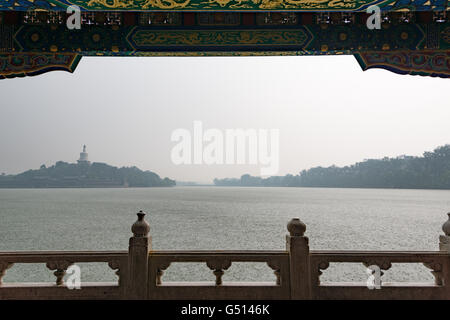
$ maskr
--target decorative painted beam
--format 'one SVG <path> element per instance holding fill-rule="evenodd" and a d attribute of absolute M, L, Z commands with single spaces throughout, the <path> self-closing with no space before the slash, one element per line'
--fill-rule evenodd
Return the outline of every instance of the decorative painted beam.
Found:
<path fill-rule="evenodd" d="M 446 78 L 450 78 L 450 51 L 396 51 L 392 52 L 375 51 L 371 52 L 356 53 L 355 57 L 364 71 L 373 68 L 381 68 L 400 74 L 416 75 L 436 77 Z"/>
<path fill-rule="evenodd" d="M 316 24 L 283 26 L 261 25 L 254 24 L 250 25 L 210 26 L 197 24 L 192 26 L 132 25 L 87 25 L 78 30 L 69 30 L 63 25 L 38 25 L 32 24 L 0 25 L 0 51 L 22 53 L 30 52 L 59 53 L 75 53 L 87 56 L 110 55 L 118 56 L 155 55 L 163 55 L 169 53 L 184 55 L 188 53 L 221 54 L 270 52 L 274 55 L 288 52 L 297 55 L 350 54 L 369 51 L 383 51 L 387 52 L 411 50 L 425 50 L 446 51 L 450 50 L 450 22 L 445 23 L 422 23 L 388 24 L 379 30 L 368 30 L 364 24 L 338 25 L 320 25 Z"/>
<path fill-rule="evenodd" d="M 82 10 L 89 11 L 204 11 L 313 11 L 317 12 L 324 11 L 365 11 L 370 5 L 377 5 L 384 11 L 406 10 L 415 11 L 441 11 L 448 10 L 448 0 L 337 0 L 0 0 L 0 10 L 6 10 L 23 11 L 40 9 L 57 11 L 66 9 L 69 5 L 78 5 Z"/>
<path fill-rule="evenodd" d="M 39 75 L 51 71 L 60 70 L 62 71 L 73 72 L 81 59 L 81 55 L 76 54 L 46 53 L 0 53 L 0 79 L 20 77 Z"/>
<path fill-rule="evenodd" d="M 81 30 L 69 30 L 65 25 L 66 14 L 62 12 L 0 12 L 0 78 L 35 75 L 54 70 L 73 71 L 82 56 L 169 56 L 280 55 L 355 55 L 363 70 L 374 68 L 382 68 L 402 74 L 413 74 L 446 77 L 450 75 L 450 23 L 446 15 L 437 15 L 430 12 L 404 13 L 387 13 L 380 30 L 369 30 L 366 25 L 367 14 L 361 13 L 316 13 L 280 12 L 258 13 L 242 12 L 198 12 L 192 13 L 168 12 L 86 12 L 82 14 Z"/>

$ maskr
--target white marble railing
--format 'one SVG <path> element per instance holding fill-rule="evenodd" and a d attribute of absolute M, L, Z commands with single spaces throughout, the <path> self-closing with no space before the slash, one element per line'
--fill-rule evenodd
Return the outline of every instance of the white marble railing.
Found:
<path fill-rule="evenodd" d="M 450 299 L 450 218 L 443 226 L 444 235 L 439 238 L 439 251 L 426 252 L 366 251 L 309 251 L 308 239 L 304 234 L 307 227 L 298 219 L 293 219 L 288 225 L 289 233 L 286 237 L 286 251 L 151 251 L 151 240 L 148 223 L 144 219 L 145 213 L 139 212 L 137 221 L 132 226 L 133 235 L 130 239 L 128 251 L 68 252 L 0 252 L 0 299 L 194 299 L 385 299 Z M 118 282 L 109 282 L 83 283 L 80 289 L 69 289 L 64 282 L 67 269 L 72 265 L 86 262 L 96 262 L 105 263 L 117 273 Z M 376 288 L 370 288 L 367 283 L 331 282 L 320 282 L 320 275 L 329 267 L 330 263 L 357 263 L 373 269 Z M 221 279 L 234 262 L 255 262 L 267 264 L 274 272 L 274 282 L 225 282 Z M 16 264 L 45 263 L 48 269 L 54 271 L 55 283 L 1 283 L 5 273 Z M 391 283 L 383 282 L 383 272 L 391 268 L 392 264 L 411 263 L 423 264 L 433 274 L 435 281 L 428 283 Z M 173 263 L 205 263 L 215 277 L 215 282 L 164 282 L 164 271 Z"/>
<path fill-rule="evenodd" d="M 312 251 L 310 257 L 311 265 L 312 297 L 316 297 L 322 299 L 348 298 L 349 299 L 437 299 L 450 298 L 449 286 L 450 280 L 449 276 L 450 256 L 448 252 L 419 252 L 387 251 L 380 252 L 354 251 Z M 330 267 L 330 263 L 360 263 L 366 267 L 375 267 L 373 271 L 377 268 L 379 273 L 378 280 L 370 290 L 366 282 L 321 282 L 320 277 L 325 269 Z M 422 264 L 430 270 L 434 277 L 435 281 L 419 283 L 415 282 L 383 282 L 383 276 L 384 272 L 390 269 L 394 263 L 399 264 L 411 263 Z"/>
<path fill-rule="evenodd" d="M 277 296 L 280 299 L 290 299 L 289 264 L 289 254 L 285 251 L 161 251 L 159 252 L 151 252 L 149 262 L 149 297 L 153 299 L 171 299 L 174 295 L 178 299 L 203 299 L 206 297 L 213 299 L 249 299 L 253 298 L 264 299 L 272 299 Z M 233 262 L 257 262 L 267 264 L 274 272 L 274 282 L 223 282 L 222 277 L 226 271 L 231 267 Z M 200 262 L 205 263 L 215 277 L 215 282 L 163 282 L 163 272 L 173 263 L 190 263 Z"/>
<path fill-rule="evenodd" d="M 4 252 L 0 253 L 0 299 L 18 299 L 77 298 L 109 298 L 118 299 L 124 296 L 124 288 L 123 284 L 126 283 L 128 256 L 128 252 L 124 251 L 84 252 L 63 252 L 37 251 L 35 252 Z M 64 283 L 64 277 L 68 268 L 77 263 L 90 263 L 92 262 L 103 262 L 113 269 L 118 277 L 118 281 L 109 283 L 102 282 L 92 283 L 83 283 L 83 290 L 69 290 Z M 55 283 L 3 283 L 2 280 L 8 269 L 10 269 L 16 264 L 45 264 L 49 270 L 54 271 Z"/>

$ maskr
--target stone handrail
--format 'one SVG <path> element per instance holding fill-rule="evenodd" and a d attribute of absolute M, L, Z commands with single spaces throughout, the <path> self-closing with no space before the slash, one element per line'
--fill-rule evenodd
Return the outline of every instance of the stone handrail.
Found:
<path fill-rule="evenodd" d="M 218 286 L 222 285 L 222 277 L 224 273 L 232 264 L 232 262 L 265 262 L 273 270 L 276 277 L 274 284 L 281 285 L 281 274 L 287 272 L 288 254 L 286 251 L 155 251 L 150 253 L 150 262 L 157 272 L 156 285 L 162 285 L 161 279 L 164 270 L 168 268 L 172 262 L 205 262 L 207 266 L 211 269 L 216 277 L 215 285 Z"/>
<path fill-rule="evenodd" d="M 450 218 L 443 226 L 444 235 L 439 236 L 439 251 L 416 252 L 412 251 L 340 251 L 320 250 L 310 251 L 308 239 L 304 234 L 307 226 L 298 219 L 291 220 L 287 226 L 289 233 L 286 237 L 286 251 L 153 251 L 151 247 L 150 227 L 144 218 L 145 214 L 141 211 L 132 227 L 133 236 L 129 239 L 129 251 L 63 252 L 38 251 L 34 252 L 0 252 L 0 299 L 206 299 L 398 299 L 450 299 Z M 119 278 L 118 283 L 83 283 L 80 290 L 69 290 L 64 284 L 64 277 L 68 268 L 74 264 L 84 262 L 105 262 L 115 271 Z M 346 282 L 320 283 L 321 272 L 328 268 L 331 263 L 361 263 L 373 274 L 378 270 L 377 288 L 370 288 L 367 283 L 350 283 Z M 53 270 L 56 280 L 54 284 L 29 284 L 1 283 L 5 273 L 16 263 L 45 263 L 48 269 Z M 226 270 L 230 268 L 233 262 L 254 262 L 265 263 L 275 272 L 274 282 L 223 282 L 222 278 Z M 383 271 L 390 269 L 393 263 L 419 263 L 428 268 L 435 278 L 434 283 L 382 283 Z M 162 278 L 164 272 L 171 264 L 180 263 L 205 263 L 215 277 L 215 282 L 164 282 Z"/>
<path fill-rule="evenodd" d="M 416 298 L 420 299 L 429 298 L 437 299 L 450 298 L 449 286 L 450 280 L 450 256 L 448 252 L 430 251 L 380 251 L 376 252 L 372 251 L 333 251 L 321 250 L 319 251 L 311 251 L 311 266 L 312 296 L 318 298 L 326 299 L 335 297 L 357 299 L 412 299 Z M 367 283 L 343 282 L 332 282 L 322 283 L 320 277 L 325 269 L 329 269 L 330 263 L 360 263 L 367 268 L 377 267 L 379 271 L 378 288 L 372 288 L 372 290 L 368 290 Z M 415 263 L 422 264 L 429 269 L 435 280 L 434 283 L 390 282 L 382 282 L 383 273 L 391 268 L 393 263 Z"/>
<path fill-rule="evenodd" d="M 126 282 L 128 252 L 124 251 L 99 251 L 95 252 L 81 251 L 40 251 L 28 252 L 4 252 L 0 253 L 0 299 L 17 298 L 22 299 L 69 298 L 90 298 L 103 297 L 118 298 L 123 296 L 124 288 L 123 284 Z M 82 294 L 76 290 L 67 290 L 64 281 L 67 269 L 72 265 L 79 263 L 90 263 L 92 262 L 102 262 L 107 263 L 110 268 L 117 271 L 115 273 L 118 277 L 118 283 L 83 283 L 85 293 Z M 42 283 L 3 283 L 3 278 L 8 270 L 18 263 L 23 264 L 32 264 L 45 263 L 47 268 L 53 272 L 56 279 L 54 284 Z"/>
<path fill-rule="evenodd" d="M 158 299 L 169 298 L 176 295 L 178 299 L 203 299 L 206 297 L 217 299 L 244 299 L 255 296 L 261 299 L 277 296 L 281 299 L 288 299 L 290 282 L 289 279 L 289 254 L 285 251 L 155 251 L 150 253 L 149 260 L 149 294 L 151 298 Z M 229 282 L 223 283 L 222 278 L 226 270 L 230 268 L 233 262 L 260 262 L 265 263 L 274 271 L 275 277 L 273 282 Z M 179 263 L 181 262 L 203 262 L 212 272 L 215 277 L 215 282 L 172 282 L 166 283 L 162 281 L 162 277 L 165 270 L 173 263 Z"/>

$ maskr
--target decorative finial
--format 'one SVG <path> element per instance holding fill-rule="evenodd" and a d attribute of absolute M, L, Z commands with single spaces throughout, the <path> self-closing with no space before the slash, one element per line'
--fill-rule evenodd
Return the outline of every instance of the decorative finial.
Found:
<path fill-rule="evenodd" d="M 298 237 L 303 236 L 306 230 L 306 226 L 300 219 L 296 218 L 294 218 L 288 223 L 287 228 L 290 234 L 290 236 L 296 236 Z"/>
<path fill-rule="evenodd" d="M 137 213 L 138 219 L 132 226 L 131 230 L 133 233 L 134 237 L 147 237 L 150 230 L 150 226 L 144 219 L 144 218 L 146 214 L 141 210 Z"/>
<path fill-rule="evenodd" d="M 444 233 L 446 236 L 450 236 L 450 213 L 448 213 L 448 220 L 443 224 L 442 229 Z"/>

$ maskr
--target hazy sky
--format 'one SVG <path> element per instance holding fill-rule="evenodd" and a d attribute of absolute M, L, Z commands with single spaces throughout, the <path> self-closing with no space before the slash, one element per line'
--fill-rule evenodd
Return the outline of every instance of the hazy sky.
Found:
<path fill-rule="evenodd" d="M 216 177 L 237 177 L 245 173 L 259 175 L 260 167 L 256 165 L 173 165 L 170 152 L 176 143 L 171 141 L 171 133 L 180 127 L 193 131 L 193 121 L 200 120 L 205 128 L 229 129 L 242 128 L 280 130 L 280 175 L 295 173 L 314 166 L 347 165 L 368 158 L 378 158 L 405 154 L 418 155 L 450 142 L 450 80 L 398 75 L 382 70 L 362 71 L 353 56 L 314 57 L 144 58 L 83 58 L 74 74 L 63 72 L 53 72 L 36 77 L 0 81 L 0 172 L 16 173 L 45 164 L 50 165 L 59 160 L 76 162 L 83 144 L 87 144 L 90 161 L 106 162 L 116 166 L 137 166 L 177 180 L 207 182 Z"/>

